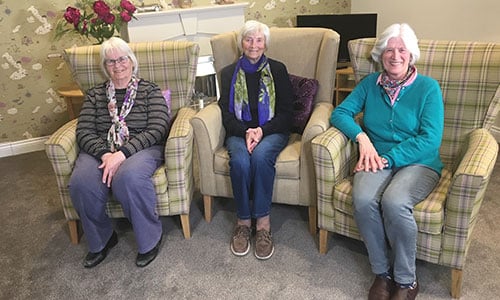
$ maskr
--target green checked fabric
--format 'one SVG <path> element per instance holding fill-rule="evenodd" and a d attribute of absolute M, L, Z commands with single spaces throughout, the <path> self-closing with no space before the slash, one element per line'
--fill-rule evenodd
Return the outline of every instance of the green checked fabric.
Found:
<path fill-rule="evenodd" d="M 452 295 L 459 295 L 461 280 L 459 275 L 464 266 L 473 231 L 488 182 L 497 158 L 498 144 L 489 131 L 497 116 L 500 105 L 500 44 L 490 43 L 426 40 L 419 40 L 421 56 L 417 64 L 418 72 L 433 77 L 441 84 L 445 106 L 445 126 L 440 154 L 445 166 L 439 184 L 429 196 L 415 207 L 414 216 L 418 225 L 417 258 L 423 260 L 453 268 L 457 273 L 452 273 L 452 279 L 459 283 L 452 288 Z M 352 171 L 358 158 L 357 145 L 348 139 L 336 128 L 332 127 L 312 141 L 312 152 L 317 180 L 318 224 L 320 231 L 320 251 L 326 252 L 326 232 L 333 232 L 357 239 L 361 239 L 354 221 L 351 195 Z M 371 59 L 370 53 L 375 41 L 374 37 L 352 40 L 348 43 L 356 81 L 358 82 L 365 76 L 382 68 Z"/>
<path fill-rule="evenodd" d="M 160 42 L 134 43 L 129 44 L 138 61 L 138 77 L 146 79 L 156 83 L 163 90 L 170 89 L 172 101 L 172 113 L 175 114 L 179 108 L 188 106 L 190 100 L 192 95 L 196 72 L 199 47 L 192 42 L 184 41 L 164 41 Z M 64 51 L 64 57 L 71 70 L 72 76 L 82 91 L 86 91 L 90 88 L 106 80 L 106 76 L 102 73 L 100 63 L 100 45 L 80 47 L 69 48 Z"/>
<path fill-rule="evenodd" d="M 165 164 L 158 168 L 153 176 L 157 197 L 157 211 L 160 216 L 183 215 L 188 216 L 194 189 L 193 168 L 192 162 L 193 130 L 190 124 L 190 119 L 197 113 L 189 105 L 194 87 L 199 50 L 199 46 L 193 42 L 183 41 L 163 41 L 159 42 L 129 43 L 138 60 L 139 70 L 139 77 L 149 80 L 158 84 L 162 90 L 171 89 L 171 107 L 173 120 L 165 148 Z M 47 155 L 52 164 L 57 180 L 63 211 L 68 222 L 78 220 L 78 215 L 73 207 L 69 194 L 68 185 L 72 170 L 79 151 L 75 134 L 77 120 L 72 120 L 56 131 L 49 139 L 45 145 Z M 70 68 L 74 79 L 83 91 L 107 80 L 100 68 L 100 45 L 76 47 L 64 50 L 64 57 Z M 107 207 L 108 216 L 115 218 L 124 217 L 123 211 L 119 203 L 110 197 Z M 189 224 L 183 223 L 184 234 L 189 233 Z M 72 236 L 72 241 L 78 241 L 78 237 Z"/>

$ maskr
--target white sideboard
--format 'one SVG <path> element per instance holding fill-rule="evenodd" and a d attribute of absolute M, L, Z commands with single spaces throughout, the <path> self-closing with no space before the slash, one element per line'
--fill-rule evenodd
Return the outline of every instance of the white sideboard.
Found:
<path fill-rule="evenodd" d="M 127 31 L 122 34 L 131 42 L 136 42 L 166 40 L 187 40 L 197 42 L 200 46 L 200 56 L 211 56 L 210 36 L 234 30 L 239 30 L 245 22 L 244 11 L 248 4 L 247 2 L 222 5 L 194 6 L 190 8 L 173 8 L 152 12 L 147 12 L 135 14 L 136 18 L 127 24 Z"/>

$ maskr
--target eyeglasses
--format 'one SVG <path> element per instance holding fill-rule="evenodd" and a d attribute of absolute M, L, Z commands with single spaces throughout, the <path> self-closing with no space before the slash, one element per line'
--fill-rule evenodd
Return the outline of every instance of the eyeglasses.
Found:
<path fill-rule="evenodd" d="M 129 59 L 129 57 L 127 56 L 122 56 L 115 59 L 106 59 L 104 60 L 104 64 L 108 66 L 114 66 L 116 63 L 121 64 L 122 64 L 128 61 Z"/>

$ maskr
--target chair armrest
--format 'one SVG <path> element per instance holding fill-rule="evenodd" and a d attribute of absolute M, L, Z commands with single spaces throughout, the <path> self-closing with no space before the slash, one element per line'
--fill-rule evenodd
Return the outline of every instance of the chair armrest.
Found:
<path fill-rule="evenodd" d="M 214 153 L 224 145 L 225 131 L 222 121 L 222 113 L 218 104 L 216 102 L 207 106 L 196 114 L 192 119 L 191 123 L 194 129 L 195 135 L 196 146 L 198 146 L 198 150 L 203 150 L 198 152 L 200 161 L 211 160 L 212 162 Z M 213 171 L 213 165 L 209 170 Z"/>
<path fill-rule="evenodd" d="M 165 146 L 165 156 L 166 174 L 169 188 L 168 189 L 169 197 L 176 199 L 190 199 L 191 195 L 185 195 L 192 185 L 193 159 L 193 129 L 190 123 L 190 119 L 196 114 L 195 110 L 189 107 L 183 107 L 178 110 L 171 127 Z"/>
<path fill-rule="evenodd" d="M 217 150 L 223 147 L 226 133 L 222 121 L 222 112 L 217 102 L 214 102 L 204 108 L 200 111 L 190 120 L 193 127 L 195 136 L 195 147 L 197 154 L 199 166 L 200 182 L 200 189 L 203 194 L 213 190 L 215 186 L 215 180 L 214 176 L 204 176 L 204 174 L 213 174 L 214 170 L 214 155 Z"/>
<path fill-rule="evenodd" d="M 443 245 L 443 252 L 448 256 L 443 258 L 452 266 L 461 269 L 465 262 L 466 255 L 470 242 L 471 234 L 477 220 L 477 216 L 498 155 L 498 144 L 495 139 L 487 129 L 481 128 L 475 130 L 470 133 L 464 145 L 465 149 L 457 168 L 452 177 L 450 187 L 447 195 L 446 208 L 446 221 L 444 230 Z"/>
<path fill-rule="evenodd" d="M 317 182 L 318 192 L 322 192 L 320 190 L 320 185 L 326 184 L 330 187 L 326 189 L 321 189 L 324 192 L 331 194 L 333 191 L 333 187 L 344 179 L 351 175 L 358 156 L 358 149 L 356 144 L 348 139 L 341 131 L 334 127 L 330 127 L 328 130 L 314 138 L 311 142 L 312 154 Z"/>
<path fill-rule="evenodd" d="M 190 123 L 191 118 L 196 114 L 195 110 L 189 107 L 181 107 L 178 111 L 172 123 L 169 134 L 167 138 L 165 149 L 165 158 L 168 163 L 168 158 L 173 157 L 172 155 L 176 153 L 185 153 L 185 151 L 190 149 L 180 149 L 185 148 L 187 144 L 192 143 L 193 137 L 193 129 Z"/>
<path fill-rule="evenodd" d="M 334 106 L 330 103 L 324 102 L 320 102 L 315 104 L 312 111 L 310 118 L 306 125 L 306 126 L 302 135 L 302 142 L 308 142 L 321 133 L 327 130 L 330 126 L 329 120 Z"/>
<path fill-rule="evenodd" d="M 196 114 L 191 121 L 193 127 L 195 132 L 195 139 L 203 143 L 199 144 L 197 141 L 197 144 L 202 146 L 203 149 L 206 149 L 213 153 L 224 145 L 225 134 L 225 130 L 223 126 L 222 117 L 222 113 L 217 101 L 207 106 Z"/>
<path fill-rule="evenodd" d="M 53 167 L 56 177 L 63 176 L 68 176 L 72 173 L 73 167 L 79 152 L 79 148 L 76 141 L 76 133 L 77 119 L 75 119 L 70 121 L 61 127 L 49 137 L 49 138 L 45 143 L 45 149 L 47 156 Z"/>
<path fill-rule="evenodd" d="M 313 108 L 312 113 L 301 136 L 300 169 L 300 185 L 299 192 L 300 190 L 299 199 L 303 201 L 311 202 L 312 205 L 316 205 L 315 197 L 316 185 L 314 167 L 311 152 L 311 140 L 316 136 L 326 131 L 330 127 L 329 118 L 333 109 L 332 103 L 320 102 L 315 104 Z"/>

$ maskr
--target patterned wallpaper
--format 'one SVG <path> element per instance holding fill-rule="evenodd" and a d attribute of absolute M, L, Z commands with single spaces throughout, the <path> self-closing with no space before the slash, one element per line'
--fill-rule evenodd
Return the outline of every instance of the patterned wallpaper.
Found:
<path fill-rule="evenodd" d="M 0 0 L 0 52 L 1 56 L 0 71 L 0 143 L 11 142 L 50 135 L 68 120 L 67 108 L 63 98 L 59 97 L 56 91 L 61 88 L 72 84 L 71 76 L 67 67 L 59 55 L 63 49 L 76 45 L 90 44 L 91 42 L 77 38 L 65 38 L 59 41 L 54 41 L 54 27 L 67 5 L 73 5 L 75 1 L 61 0 L 44 0 L 30 1 Z M 250 3 L 245 13 L 247 19 L 256 19 L 271 26 L 290 27 L 295 25 L 295 15 L 302 14 L 350 13 L 351 0 L 256 0 L 254 1 L 237 1 Z M 211 0 L 194 0 L 194 5 L 209 5 Z M 132 0 L 137 4 L 142 3 L 138 0 Z M 145 0 L 146 4 L 156 2 Z"/>
<path fill-rule="evenodd" d="M 258 0 L 256 1 L 247 0 L 238 2 L 248 2 L 249 4 L 246 13 L 246 18 L 261 21 L 269 26 L 288 27 L 294 27 L 296 24 L 296 15 L 305 14 L 333 14 L 350 13 L 351 9 L 351 0 Z"/>
<path fill-rule="evenodd" d="M 65 0 L 44 0 L 30 1 L 0 0 L 0 34 L 2 38 L 0 42 L 0 52 L 1 56 L 0 69 L 0 143 L 49 135 L 68 120 L 65 103 L 57 94 L 57 88 L 71 84 L 70 73 L 60 57 L 50 54 L 60 54 L 62 49 L 69 47 L 76 42 L 68 39 L 60 42 L 53 42 L 53 30 L 59 11 L 65 8 Z"/>

